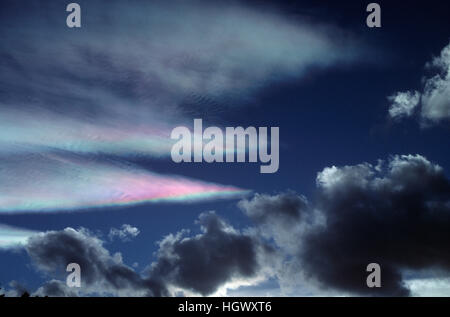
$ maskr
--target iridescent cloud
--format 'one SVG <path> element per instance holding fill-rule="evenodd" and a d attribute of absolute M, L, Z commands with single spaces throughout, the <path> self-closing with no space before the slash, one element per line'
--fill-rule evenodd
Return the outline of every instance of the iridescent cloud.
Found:
<path fill-rule="evenodd" d="M 68 210 L 149 202 L 188 201 L 228 197 L 246 192 L 234 187 L 214 184 L 176 176 L 158 174 L 126 164 L 133 157 L 169 159 L 171 146 L 170 132 L 178 125 L 190 126 L 194 117 L 217 121 L 217 109 L 231 109 L 257 90 L 271 82 L 290 77 L 302 77 L 310 69 L 354 61 L 360 56 L 359 44 L 333 27 L 309 24 L 286 18 L 281 12 L 250 8 L 237 4 L 212 4 L 208 1 L 174 1 L 169 4 L 165 1 L 140 2 L 132 6 L 113 0 L 84 4 L 82 12 L 89 12 L 84 21 L 89 26 L 73 32 L 64 26 L 60 27 L 61 11 L 59 4 L 36 5 L 33 10 L 16 11 L 12 14 L 5 13 L 0 22 L 0 213 Z M 105 157 L 112 156 L 122 163 L 108 161 Z"/>
<path fill-rule="evenodd" d="M 0 160 L 1 165 L 0 174 L 0 213 L 43 212 L 84 209 L 99 207 L 129 205 L 158 202 L 191 202 L 201 200 L 235 197 L 243 196 L 247 191 L 231 186 L 227 186 L 194 180 L 184 177 L 157 174 L 135 166 L 118 162 L 89 159 L 68 153 L 31 154 L 19 162 L 17 157 L 10 157 Z"/>
<path fill-rule="evenodd" d="M 174 1 L 169 4 L 165 1 L 140 2 L 132 6 L 119 1 L 101 1 L 84 5 L 89 14 L 88 31 L 68 32 L 67 28 L 54 27 L 59 24 L 61 14 L 59 5 L 44 3 L 46 20 L 32 20 L 40 16 L 39 12 L 14 12 L 14 19 L 6 15 L 0 22 L 0 56 L 0 151 L 18 144 L 37 146 L 42 150 L 48 147 L 84 153 L 112 153 L 126 156 L 135 154 L 156 157 L 167 157 L 170 153 L 170 131 L 176 126 L 192 121 L 192 105 L 199 109 L 204 119 L 219 106 L 231 108 L 256 90 L 274 81 L 293 76 L 300 77 L 306 74 L 308 69 L 353 61 L 361 54 L 356 42 L 333 27 L 303 23 L 287 18 L 280 13 L 233 4 L 212 4 L 208 1 Z"/>
<path fill-rule="evenodd" d="M 5 249 L 17 247 L 26 244 L 28 238 L 33 235 L 39 232 L 15 227 L 0 224 L 0 249 Z"/>

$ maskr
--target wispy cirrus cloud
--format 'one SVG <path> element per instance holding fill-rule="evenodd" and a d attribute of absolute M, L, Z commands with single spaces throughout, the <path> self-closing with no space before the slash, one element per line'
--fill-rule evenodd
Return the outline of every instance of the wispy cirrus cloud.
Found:
<path fill-rule="evenodd" d="M 101 2 L 83 7 L 86 18 L 81 29 L 74 32 L 63 25 L 59 27 L 60 8 L 50 4 L 38 10 L 46 10 L 47 19 L 37 21 L 29 12 L 12 20 L 5 16 L 0 33 L 2 40 L 0 47 L 0 122 L 3 128 L 0 137 L 0 143 L 35 145 L 82 152 L 100 153 L 104 152 L 125 155 L 140 154 L 158 156 L 169 154 L 171 128 L 192 119 L 184 105 L 193 103 L 209 112 L 217 102 L 231 107 L 256 90 L 271 82 L 288 77 L 302 77 L 311 67 L 324 67 L 357 59 L 360 53 L 357 42 L 331 26 L 313 25 L 288 19 L 281 13 L 249 8 L 235 4 L 210 4 L 198 1 L 187 3 L 176 1 L 170 5 L 161 1 L 131 5 L 108 1 L 108 10 L 102 9 Z M 34 27 L 27 27 L 22 24 L 24 18 L 30 18 Z"/>
<path fill-rule="evenodd" d="M 19 247 L 26 245 L 28 238 L 38 233 L 39 232 L 31 230 L 0 224 L 0 249 L 7 249 Z"/>
<path fill-rule="evenodd" d="M 0 213 L 37 212 L 84 209 L 99 207 L 130 205 L 159 202 L 184 202 L 241 196 L 248 192 L 232 186 L 226 186 L 195 180 L 180 176 L 162 175 L 145 170 L 131 165 L 118 162 L 89 159 L 71 154 L 51 153 L 53 154 L 36 154 L 30 155 L 23 159 L 19 157 L 12 157 L 0 160 L 2 168 L 0 170 Z"/>
<path fill-rule="evenodd" d="M 58 210 L 67 210 L 153 201 L 188 201 L 228 196 L 241 191 L 233 187 L 216 185 L 174 176 L 159 175 L 147 170 L 121 166 L 104 160 L 104 156 L 114 155 L 124 162 L 135 156 L 147 158 L 168 158 L 173 141 L 169 138 L 172 128 L 192 121 L 192 114 L 186 105 L 194 104 L 203 113 L 210 113 L 219 104 L 230 108 L 268 83 L 288 77 L 301 78 L 311 68 L 318 68 L 354 61 L 360 52 L 357 42 L 336 28 L 287 19 L 282 13 L 250 8 L 234 3 L 226 4 L 176 1 L 170 4 L 162 1 L 136 2 L 131 5 L 114 0 L 82 5 L 82 29 L 68 29 L 61 21 L 61 4 L 44 2 L 30 10 L 16 10 L 17 1 L 5 3 L 0 22 L 0 137 L 0 189 L 0 210 L 4 212 Z M 70 153 L 91 157 L 76 163 Z"/>

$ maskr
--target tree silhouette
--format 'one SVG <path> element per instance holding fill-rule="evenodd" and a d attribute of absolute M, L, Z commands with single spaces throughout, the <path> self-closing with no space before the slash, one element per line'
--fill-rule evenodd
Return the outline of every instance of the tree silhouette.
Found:
<path fill-rule="evenodd" d="M 24 291 L 20 297 L 23 298 L 31 297 L 30 293 L 27 292 L 29 291 Z M 6 296 L 6 294 L 5 293 L 1 293 L 2 288 L 0 286 L 0 298 L 2 298 Z M 36 295 L 33 297 L 41 297 L 37 295 Z M 43 297 L 47 297 L 49 296 L 45 296 Z"/>

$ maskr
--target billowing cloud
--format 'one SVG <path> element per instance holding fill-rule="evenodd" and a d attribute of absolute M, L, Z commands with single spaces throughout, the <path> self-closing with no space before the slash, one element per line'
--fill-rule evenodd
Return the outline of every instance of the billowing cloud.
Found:
<path fill-rule="evenodd" d="M 120 252 L 112 255 L 104 248 L 101 240 L 84 229 L 76 230 L 69 227 L 61 231 L 49 231 L 32 237 L 26 246 L 26 250 L 37 269 L 52 276 L 63 277 L 67 275 L 66 268 L 69 263 L 76 263 L 80 265 L 82 272 L 81 278 L 82 287 L 68 290 L 61 282 L 52 280 L 38 290 L 37 294 L 44 295 L 65 296 L 70 291 L 69 295 L 80 294 L 95 294 L 136 295 L 143 294 L 150 291 L 140 276 L 131 268 L 124 264 Z"/>
<path fill-rule="evenodd" d="M 302 224 L 310 222 L 309 209 L 310 207 L 306 198 L 293 192 L 288 192 L 274 195 L 256 194 L 250 199 L 243 199 L 238 203 L 238 207 L 252 220 L 259 235 L 266 239 L 273 238 L 278 245 L 282 245 L 283 249 L 287 249 L 291 252 L 298 250 L 299 244 L 298 238 L 303 229 Z"/>
<path fill-rule="evenodd" d="M 99 160 L 93 158 L 89 159 L 69 153 L 51 153 L 38 155 L 29 155 L 23 159 L 19 157 L 0 158 L 1 165 L 0 174 L 0 213 L 7 213 L 52 211 L 71 210 L 111 206 L 132 205 L 141 203 L 164 202 L 187 202 L 220 198 L 237 197 L 247 192 L 231 186 L 225 186 L 193 180 L 184 177 L 160 175 L 132 165 L 119 162 Z"/>
<path fill-rule="evenodd" d="M 424 124 L 431 124 L 445 121 L 450 119 L 450 43 L 441 52 L 440 56 L 436 57 L 430 62 L 425 65 L 434 74 L 431 76 L 424 76 L 423 81 L 423 87 L 422 92 L 414 91 L 398 92 L 388 98 L 391 103 L 389 110 L 390 117 L 397 119 L 413 115 L 415 109 L 420 106 L 420 116 Z"/>
<path fill-rule="evenodd" d="M 210 295 L 225 287 L 235 288 L 241 285 L 247 285 L 265 279 L 263 266 L 267 264 L 263 259 L 269 258 L 273 250 L 248 233 L 242 233 L 231 226 L 213 212 L 200 214 L 197 224 L 201 226 L 201 233 L 194 236 L 188 236 L 188 231 L 184 230 L 176 234 L 170 234 L 160 241 L 156 259 L 147 269 L 145 274 L 141 275 L 125 264 L 120 253 L 112 254 L 105 248 L 102 240 L 83 228 L 77 230 L 69 228 L 59 231 L 47 231 L 31 237 L 25 247 L 35 267 L 40 271 L 56 279 L 52 279 L 33 293 L 37 296 L 78 296 L 99 295 L 140 296 L 164 296 L 175 295 L 180 293 Z M 82 271 L 80 288 L 69 288 L 60 278 L 67 276 L 66 268 L 69 263 L 78 263 Z"/>
<path fill-rule="evenodd" d="M 257 194 L 250 200 L 243 200 L 238 203 L 239 207 L 253 220 L 258 223 L 268 223 L 281 222 L 287 225 L 300 221 L 303 212 L 307 207 L 307 202 L 305 197 L 299 196 L 294 193 L 285 193 L 272 196 Z"/>
<path fill-rule="evenodd" d="M 53 279 L 46 283 L 42 286 L 37 289 L 33 294 L 33 296 L 38 296 L 45 297 L 43 296 L 54 297 L 77 297 L 81 295 L 77 288 L 68 287 L 66 283 L 62 281 Z"/>
<path fill-rule="evenodd" d="M 179 232 L 178 234 L 165 237 L 159 244 L 158 259 L 150 268 L 150 276 L 161 277 L 167 286 L 180 289 L 188 293 L 207 295 L 214 293 L 227 284 L 241 285 L 246 284 L 246 280 L 257 279 L 261 269 L 262 259 L 266 253 L 270 253 L 270 249 L 262 245 L 250 235 L 241 233 L 228 224 L 213 212 L 200 214 L 198 222 L 202 229 L 202 233 L 193 237 L 185 237 L 186 232 Z"/>
<path fill-rule="evenodd" d="M 430 162 L 421 156 L 394 156 L 384 168 L 381 164 L 374 166 L 367 163 L 353 166 L 325 168 L 317 177 L 320 193 L 319 208 L 326 218 L 325 224 L 312 231 L 306 236 L 301 254 L 302 262 L 306 270 L 311 272 L 326 286 L 353 293 L 371 295 L 389 295 L 397 296 L 410 294 L 401 275 L 405 269 L 419 270 L 439 266 L 450 269 L 445 256 L 445 243 L 450 237 L 444 227 L 450 225 L 450 215 L 449 204 L 450 186 L 441 167 Z M 366 265 L 373 262 L 378 263 L 382 266 L 383 284 L 381 288 L 370 289 L 365 285 Z"/>
<path fill-rule="evenodd" d="M 426 79 L 424 89 L 422 96 L 422 116 L 431 121 L 436 122 L 450 119 L 450 43 L 441 52 L 440 56 L 434 58 L 430 64 L 430 67 L 435 68 L 437 73 L 432 77 Z"/>
<path fill-rule="evenodd" d="M 140 230 L 136 227 L 134 227 L 128 224 L 124 224 L 119 228 L 111 228 L 109 233 L 108 236 L 110 240 L 113 240 L 117 238 L 125 242 L 129 241 L 140 234 Z"/>
<path fill-rule="evenodd" d="M 285 240 L 275 239 L 276 243 L 290 255 L 291 266 L 291 281 L 296 277 L 299 281 L 297 285 L 310 285 L 316 294 L 339 292 L 343 294 L 398 296 L 411 294 L 410 281 L 421 280 L 428 271 L 434 277 L 448 277 L 450 273 L 450 258 L 448 250 L 450 239 L 448 228 L 450 224 L 450 182 L 446 177 L 442 168 L 419 155 L 404 155 L 391 157 L 387 162 L 380 161 L 376 166 L 366 163 L 350 166 L 338 167 L 334 166 L 325 168 L 317 176 L 317 199 L 297 222 L 291 216 L 289 225 L 270 227 L 275 231 L 274 235 L 290 236 L 297 248 Z M 282 196 L 277 195 L 268 200 L 259 200 L 266 205 L 258 207 L 257 213 L 264 212 L 268 215 L 285 215 Z M 382 288 L 370 288 L 366 287 L 367 265 L 373 262 L 381 265 Z M 417 295 L 417 287 L 412 292 Z M 280 200 L 278 204 L 273 200 Z"/>

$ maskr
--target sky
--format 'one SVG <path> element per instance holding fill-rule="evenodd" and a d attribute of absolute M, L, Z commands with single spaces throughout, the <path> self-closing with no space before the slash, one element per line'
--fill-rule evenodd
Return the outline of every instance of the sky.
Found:
<path fill-rule="evenodd" d="M 445 1 L 415 2 L 378 1 L 381 9 L 381 28 L 367 27 L 366 1 L 99 1 L 77 1 L 81 8 L 81 28 L 69 28 L 66 24 L 68 1 L 3 1 L 0 6 L 0 293 L 16 297 L 25 291 L 40 296 L 450 296 L 450 173 L 449 149 L 450 89 L 450 24 Z M 279 127 L 279 169 L 274 173 L 260 173 L 261 162 L 173 162 L 171 130 L 182 125 L 193 131 L 194 119 L 202 119 L 204 127 Z M 75 262 L 81 266 L 81 289 L 66 286 L 66 265 Z M 382 288 L 367 288 L 367 264 L 380 264 Z"/>

